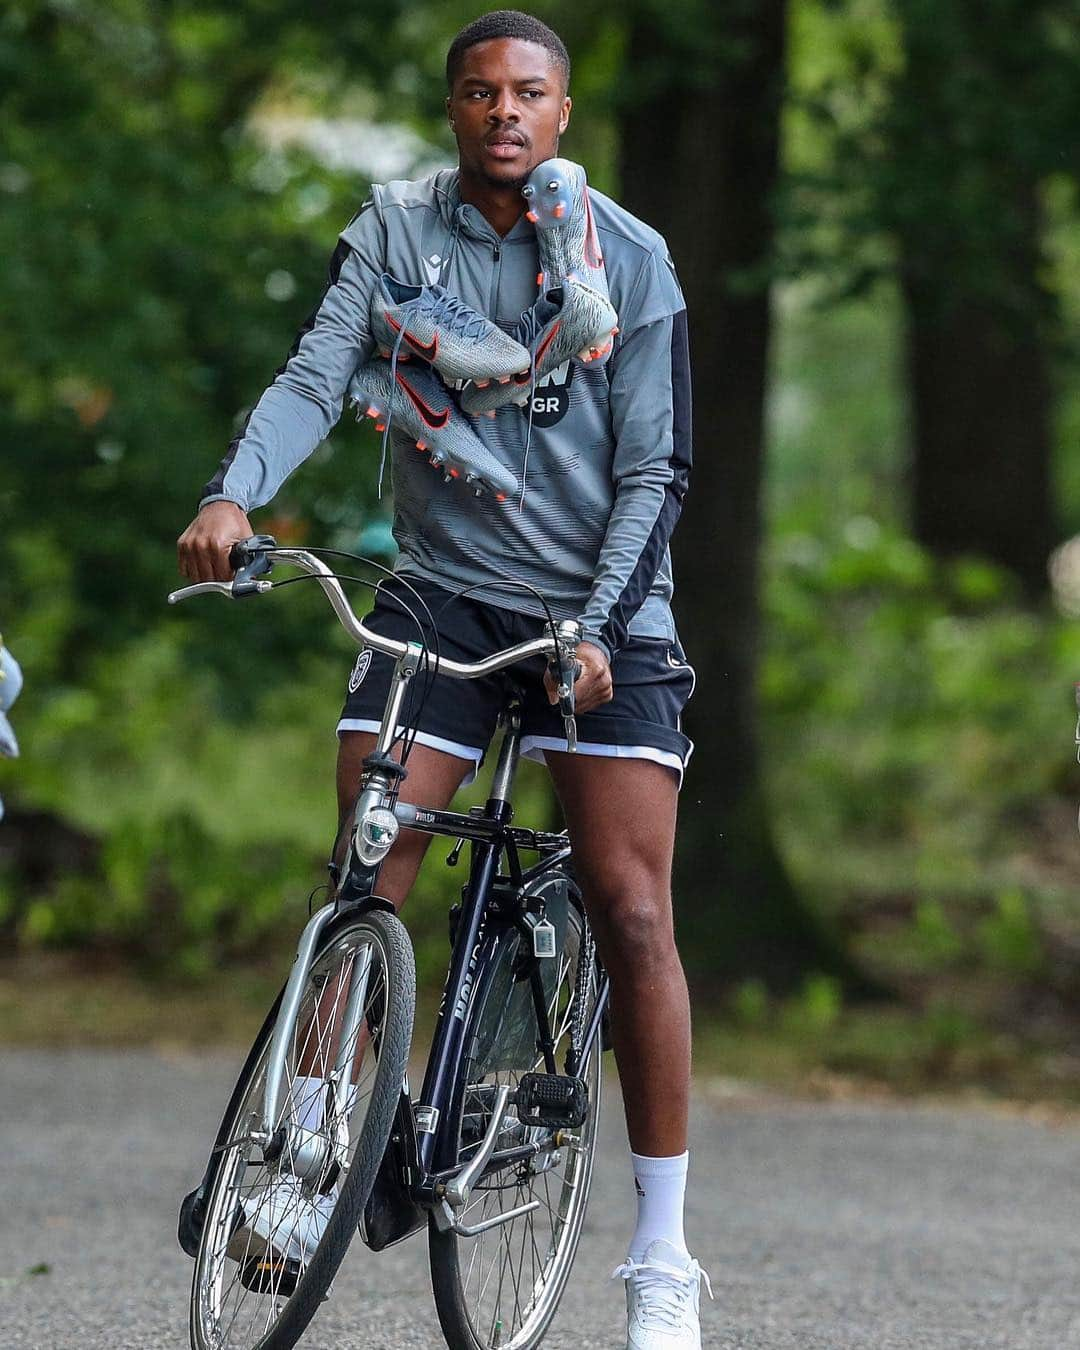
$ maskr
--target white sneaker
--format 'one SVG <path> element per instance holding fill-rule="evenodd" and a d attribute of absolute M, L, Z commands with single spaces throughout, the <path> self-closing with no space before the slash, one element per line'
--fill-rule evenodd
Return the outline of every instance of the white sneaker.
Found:
<path fill-rule="evenodd" d="M 240 1216 L 240 1222 L 229 1242 L 227 1256 L 245 1264 L 253 1258 L 262 1258 L 269 1252 L 279 1261 L 290 1261 L 306 1265 L 311 1259 L 328 1223 L 336 1196 L 306 1195 L 299 1180 L 290 1174 L 283 1174 L 260 1192 L 248 1197 Z"/>
<path fill-rule="evenodd" d="M 696 1261 L 662 1238 L 649 1244 L 640 1262 L 627 1261 L 613 1272 L 612 1278 L 621 1277 L 626 1281 L 628 1312 L 628 1331 L 627 1350 L 701 1350 L 699 1315 L 699 1283 L 704 1280 L 711 1299 L 712 1291 L 708 1276 Z"/>

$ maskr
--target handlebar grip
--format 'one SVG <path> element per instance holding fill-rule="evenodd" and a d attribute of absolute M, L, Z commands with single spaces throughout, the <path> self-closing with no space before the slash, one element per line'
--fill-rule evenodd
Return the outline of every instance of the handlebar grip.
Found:
<path fill-rule="evenodd" d="M 275 537 L 265 534 L 252 536 L 234 544 L 230 551 L 229 560 L 235 574 L 232 586 L 232 594 L 237 597 L 257 593 L 256 578 L 270 571 L 272 564 L 266 551 L 277 548 Z"/>

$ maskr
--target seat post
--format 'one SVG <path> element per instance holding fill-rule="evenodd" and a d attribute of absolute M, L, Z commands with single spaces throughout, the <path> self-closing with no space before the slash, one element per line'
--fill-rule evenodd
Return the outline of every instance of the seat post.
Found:
<path fill-rule="evenodd" d="M 514 779 L 520 757 L 521 703 L 519 695 L 514 692 L 509 695 L 500 719 L 505 729 L 489 794 L 489 811 L 492 803 L 509 803 Z"/>

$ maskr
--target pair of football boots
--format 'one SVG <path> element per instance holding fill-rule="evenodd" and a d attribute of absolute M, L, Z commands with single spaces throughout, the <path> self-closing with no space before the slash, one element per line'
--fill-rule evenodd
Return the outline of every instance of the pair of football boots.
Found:
<path fill-rule="evenodd" d="M 478 495 L 488 491 L 502 502 L 517 488 L 514 478 L 485 447 L 462 414 L 495 416 L 499 407 L 527 402 L 538 381 L 570 358 L 587 364 L 607 358 L 618 330 L 592 222 L 584 171 L 568 160 L 549 160 L 534 171 L 524 190 L 538 238 L 541 296 L 509 335 L 438 285 L 410 286 L 384 274 L 376 288 L 371 311 L 372 331 L 384 360 L 372 359 L 355 373 L 349 389 L 350 402 L 385 434 L 393 417 L 449 481 L 460 480 Z M 435 370 L 448 382 L 464 383 L 456 403 Z"/>

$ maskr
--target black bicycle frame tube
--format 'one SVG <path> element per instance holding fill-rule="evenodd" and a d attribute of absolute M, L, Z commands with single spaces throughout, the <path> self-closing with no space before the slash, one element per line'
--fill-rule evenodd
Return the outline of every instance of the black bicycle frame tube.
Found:
<path fill-rule="evenodd" d="M 417 1116 L 429 1126 L 418 1138 L 420 1170 L 426 1181 L 432 1172 L 446 1169 L 457 1162 L 456 1117 L 460 1102 L 454 1098 L 464 1047 L 464 1029 L 487 923 L 487 904 L 504 845 L 504 830 L 513 818 L 509 795 L 519 756 L 521 720 L 512 712 L 501 748 L 490 797 L 485 808 L 486 818 L 498 828 L 491 839 L 473 841 L 469 878 L 458 923 L 456 939 L 435 1029 Z"/>

